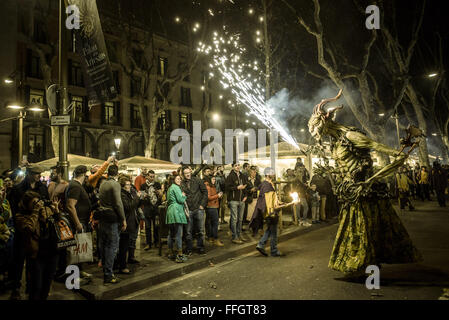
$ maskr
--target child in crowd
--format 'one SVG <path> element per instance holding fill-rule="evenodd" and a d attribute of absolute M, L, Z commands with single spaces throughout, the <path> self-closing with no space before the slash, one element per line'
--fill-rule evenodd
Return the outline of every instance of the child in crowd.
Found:
<path fill-rule="evenodd" d="M 320 223 L 319 219 L 320 209 L 320 196 L 317 190 L 315 189 L 317 188 L 315 184 L 312 184 L 311 187 L 311 200 L 312 220 L 312 224 Z"/>

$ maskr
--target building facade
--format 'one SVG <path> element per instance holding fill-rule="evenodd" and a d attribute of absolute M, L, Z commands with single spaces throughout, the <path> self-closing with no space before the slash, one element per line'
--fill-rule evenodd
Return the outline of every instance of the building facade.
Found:
<path fill-rule="evenodd" d="M 123 47 L 119 33 L 113 28 L 114 24 L 107 12 L 100 11 L 100 17 L 116 86 L 118 90 L 118 96 L 115 100 L 88 109 L 85 84 L 79 56 L 75 51 L 75 38 L 73 33 L 67 30 L 67 63 L 66 72 L 68 88 L 68 97 L 71 104 L 71 123 L 68 136 L 68 153 L 103 159 L 107 158 L 112 152 L 120 151 L 120 158 L 138 155 L 144 155 L 146 147 L 139 107 L 139 90 L 142 80 L 137 76 L 130 77 L 126 70 L 130 60 L 126 58 L 130 48 Z M 25 1 L 4 0 L 2 4 L 2 14 L 8 19 L 0 19 L 2 25 L 12 32 L 1 32 L 2 42 L 6 46 L 1 50 L 0 73 L 2 80 L 0 87 L 1 119 L 17 116 L 17 111 L 6 109 L 6 105 L 13 103 L 29 106 L 36 105 L 47 107 L 45 87 L 58 81 L 58 63 L 57 50 L 58 28 L 58 0 Z M 191 132 L 193 120 L 203 120 L 203 128 L 239 128 L 246 130 L 248 124 L 244 117 L 238 116 L 230 107 L 229 99 L 213 79 L 209 79 L 208 63 L 200 60 L 189 76 L 178 82 L 173 89 L 169 99 L 169 107 L 158 117 L 156 141 L 153 157 L 169 161 L 171 147 L 177 142 L 170 142 L 170 132 L 177 128 L 184 128 Z M 37 162 L 54 157 L 51 129 L 48 111 L 42 112 L 27 112 L 23 127 L 23 154 L 31 162 Z M 152 106 L 156 92 L 156 82 L 167 73 L 172 74 L 185 56 L 186 47 L 179 43 L 173 48 L 166 45 L 168 40 L 156 35 L 154 41 L 158 54 L 156 60 L 157 67 L 153 68 L 149 81 L 149 91 L 144 100 L 144 110 L 149 114 L 148 121 L 153 115 Z M 0 169 L 4 170 L 18 164 L 18 132 L 17 119 L 0 123 L 0 147 L 6 151 L 0 155 Z M 117 150 L 113 140 L 117 137 L 121 138 L 120 150 Z M 133 52 L 133 59 L 142 54 L 137 46 Z M 8 77 L 14 81 L 8 84 L 2 81 Z M 215 113 L 219 114 L 218 120 L 211 117 Z M 134 27 L 133 32 L 145 32 Z"/>

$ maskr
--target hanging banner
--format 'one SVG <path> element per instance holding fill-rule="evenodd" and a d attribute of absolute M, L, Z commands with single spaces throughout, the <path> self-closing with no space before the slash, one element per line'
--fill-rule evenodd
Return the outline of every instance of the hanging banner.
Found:
<path fill-rule="evenodd" d="M 103 34 L 100 20 L 95 0 L 67 0 L 68 5 L 67 10 L 69 20 L 72 14 L 74 20 L 73 29 L 75 33 L 76 51 L 81 57 L 84 79 L 87 91 L 89 108 L 95 105 L 98 105 L 116 98 L 117 94 L 106 47 Z M 71 23 L 67 21 L 66 26 Z"/>

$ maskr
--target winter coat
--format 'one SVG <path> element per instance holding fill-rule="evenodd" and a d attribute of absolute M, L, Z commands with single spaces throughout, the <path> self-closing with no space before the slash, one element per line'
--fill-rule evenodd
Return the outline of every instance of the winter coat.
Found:
<path fill-rule="evenodd" d="M 206 187 L 208 191 L 208 201 L 207 208 L 219 208 L 219 199 L 216 186 L 215 185 L 211 185 L 207 182 L 205 182 Z"/>
<path fill-rule="evenodd" d="M 128 192 L 123 189 L 121 191 L 121 197 L 124 209 L 126 219 L 127 223 L 127 228 L 125 232 L 132 233 L 137 232 L 137 226 L 139 225 L 139 221 L 137 213 L 137 209 L 140 204 L 140 200 L 138 196 L 131 190 L 131 192 Z"/>
<path fill-rule="evenodd" d="M 46 222 L 43 217 L 43 211 L 45 212 L 44 216 L 50 216 L 53 214 L 50 208 L 46 207 L 41 208 L 40 211 L 36 206 L 31 213 L 26 210 L 20 206 L 19 211 L 16 216 L 16 228 L 23 234 L 24 238 L 25 251 L 27 256 L 28 257 L 33 259 L 37 258 L 38 254 L 43 255 L 56 254 L 56 251 L 49 252 L 46 247 L 49 243 L 44 243 L 41 238 L 41 232 L 45 226 Z"/>
<path fill-rule="evenodd" d="M 181 184 L 181 190 L 185 193 L 187 197 L 186 201 L 190 211 L 195 211 L 201 206 L 204 208 L 206 208 L 208 200 L 208 194 L 207 189 L 204 183 L 200 178 L 192 176 L 189 181 L 184 179 Z"/>
<path fill-rule="evenodd" d="M 226 183 L 227 199 L 228 202 L 233 201 L 243 201 L 243 199 L 247 196 L 247 192 L 246 189 L 245 189 L 240 190 L 236 188 L 240 185 L 243 185 L 248 184 L 246 175 L 242 173 L 240 173 L 238 177 L 237 174 L 234 170 L 232 170 L 226 179 Z"/>
<path fill-rule="evenodd" d="M 184 204 L 186 201 L 186 196 L 183 195 L 180 187 L 176 184 L 172 184 L 168 190 L 168 206 L 166 214 L 166 224 L 175 224 L 173 223 L 187 224 L 187 220 L 184 209 Z"/>

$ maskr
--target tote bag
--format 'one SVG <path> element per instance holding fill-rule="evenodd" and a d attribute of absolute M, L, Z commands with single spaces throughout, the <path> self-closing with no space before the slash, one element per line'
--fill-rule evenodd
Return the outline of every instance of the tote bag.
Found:
<path fill-rule="evenodd" d="M 77 264 L 85 262 L 92 262 L 93 260 L 92 232 L 87 232 L 85 233 L 79 233 L 75 234 L 76 245 L 67 249 L 68 253 L 67 259 L 69 264 Z"/>

